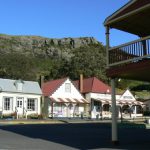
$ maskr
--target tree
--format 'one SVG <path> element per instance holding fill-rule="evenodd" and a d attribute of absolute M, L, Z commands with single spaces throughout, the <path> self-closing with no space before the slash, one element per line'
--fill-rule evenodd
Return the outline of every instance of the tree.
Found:
<path fill-rule="evenodd" d="M 36 76 L 34 72 L 35 66 L 33 59 L 29 58 L 31 57 L 26 57 L 25 55 L 17 54 L 13 53 L 15 54 L 6 54 L 1 56 L 0 59 L 1 64 L 0 65 L 1 70 L 0 72 L 0 76 L 5 78 L 22 79 L 31 80 L 35 80 L 35 76 Z"/>
<path fill-rule="evenodd" d="M 78 48 L 73 50 L 72 52 L 73 56 L 71 57 L 70 64 L 70 69 L 69 74 L 72 79 L 78 79 L 79 75 L 79 74 L 83 73 L 85 77 L 88 77 L 95 76 L 103 80 L 106 80 L 105 72 L 106 66 L 106 60 L 105 47 L 101 44 L 93 44 L 91 45 L 90 45 Z"/>

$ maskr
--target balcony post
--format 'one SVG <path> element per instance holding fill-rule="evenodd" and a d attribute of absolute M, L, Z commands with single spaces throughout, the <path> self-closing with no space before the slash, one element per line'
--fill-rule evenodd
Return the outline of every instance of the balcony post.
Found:
<path fill-rule="evenodd" d="M 143 56 L 146 55 L 147 55 L 146 48 L 146 40 L 144 40 L 142 41 L 143 51 Z"/>
<path fill-rule="evenodd" d="M 117 124 L 117 113 L 116 100 L 116 96 L 115 92 L 116 94 L 115 89 L 115 78 L 111 78 L 111 85 L 112 91 L 111 95 L 112 101 L 112 140 L 113 144 L 118 144 L 118 139 Z"/>
<path fill-rule="evenodd" d="M 106 61 L 107 68 L 109 64 L 109 55 L 108 51 L 110 46 L 109 35 L 110 34 L 109 31 L 109 27 L 108 26 L 104 27 L 106 28 L 106 34 L 105 32 L 106 36 L 106 59 L 107 63 Z"/>

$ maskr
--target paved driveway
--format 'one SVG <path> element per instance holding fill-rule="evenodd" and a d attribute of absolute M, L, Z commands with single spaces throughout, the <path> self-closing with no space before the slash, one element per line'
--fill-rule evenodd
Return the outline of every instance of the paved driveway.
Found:
<path fill-rule="evenodd" d="M 113 146 L 111 143 L 111 127 L 109 123 L 89 123 L 87 124 L 49 124 L 43 125 L 45 124 L 39 125 L 18 125 L 0 126 L 0 149 L 2 150 L 8 149 L 8 150 L 12 149 L 19 150 L 55 150 L 67 150 L 78 149 L 82 150 L 93 149 L 131 149 L 131 150 L 135 149 L 139 149 L 143 150 L 146 149 L 150 149 L 150 130 L 146 129 L 138 128 L 121 128 L 119 129 L 119 133 L 120 145 L 118 146 Z"/>

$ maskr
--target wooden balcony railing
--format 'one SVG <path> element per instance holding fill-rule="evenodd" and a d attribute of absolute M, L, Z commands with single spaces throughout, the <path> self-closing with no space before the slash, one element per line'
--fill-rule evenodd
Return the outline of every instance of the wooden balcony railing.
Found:
<path fill-rule="evenodd" d="M 108 51 L 108 67 L 119 65 L 125 64 L 127 63 L 136 62 L 146 58 L 149 59 L 150 59 L 150 36 L 142 38 L 141 39 L 130 42 L 116 47 L 110 48 Z"/>

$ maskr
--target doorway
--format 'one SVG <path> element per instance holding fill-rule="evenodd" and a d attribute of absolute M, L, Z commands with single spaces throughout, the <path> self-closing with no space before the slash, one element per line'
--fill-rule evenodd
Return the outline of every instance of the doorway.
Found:
<path fill-rule="evenodd" d="M 19 115 L 23 115 L 23 110 L 24 104 L 23 106 L 24 99 L 21 97 L 17 97 L 17 108 L 16 106 L 17 110 L 17 114 Z"/>

